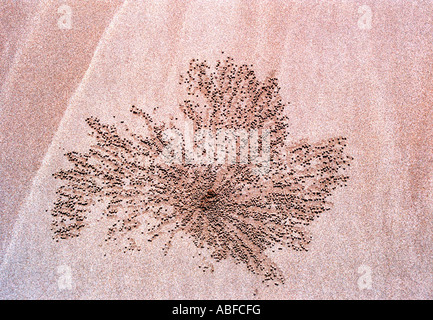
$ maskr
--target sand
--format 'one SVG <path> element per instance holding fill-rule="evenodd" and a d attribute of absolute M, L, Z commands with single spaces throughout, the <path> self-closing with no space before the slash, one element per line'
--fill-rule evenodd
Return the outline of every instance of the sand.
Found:
<path fill-rule="evenodd" d="M 1 220 L 2 262 L 0 270 L 0 297 L 4 299 L 119 299 L 123 298 L 168 299 L 429 299 L 433 298 L 432 241 L 433 182 L 432 149 L 432 3 L 378 1 L 366 8 L 358 1 L 303 3 L 299 1 L 133 1 L 117 2 L 95 1 L 95 5 L 77 1 L 67 1 L 73 12 L 72 29 L 58 30 L 58 1 L 10 8 L 12 13 L 23 11 L 22 19 L 29 21 L 17 27 L 3 19 L 10 27 L 1 33 L 16 53 L 2 56 L 1 127 L 2 139 Z M 157 243 L 137 253 L 124 253 L 101 246 L 101 231 L 95 226 L 78 238 L 58 243 L 52 240 L 50 212 L 59 183 L 51 174 L 69 165 L 63 154 L 70 150 L 85 151 L 92 142 L 85 119 L 93 115 L 108 123 L 124 119 L 134 127 L 129 110 L 132 104 L 150 112 L 158 105 L 157 121 L 182 115 L 178 107 L 182 91 L 177 79 L 193 57 L 212 62 L 221 58 L 221 50 L 240 63 L 253 64 L 259 79 L 269 76 L 278 78 L 282 97 L 291 104 L 286 109 L 290 127 L 289 143 L 304 139 L 313 142 L 339 135 L 347 137 L 347 152 L 354 158 L 347 187 L 337 190 L 332 196 L 333 207 L 312 225 L 313 240 L 309 252 L 296 252 L 288 249 L 269 254 L 286 276 L 285 285 L 267 287 L 255 276 L 229 259 L 214 264 L 214 273 L 203 273 L 198 268 L 197 249 L 186 239 L 177 239 L 167 256 L 163 256 Z"/>

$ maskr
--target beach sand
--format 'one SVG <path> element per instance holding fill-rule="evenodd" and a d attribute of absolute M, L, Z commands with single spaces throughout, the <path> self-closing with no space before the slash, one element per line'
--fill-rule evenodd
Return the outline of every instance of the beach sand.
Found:
<path fill-rule="evenodd" d="M 357 1 L 336 1 L 309 3 L 298 1 L 94 1 L 93 5 L 78 1 L 66 1 L 73 11 L 71 29 L 58 29 L 58 0 L 46 4 L 13 6 L 11 1 L 5 14 L 18 15 L 24 22 L 15 26 L 16 19 L 1 18 L 8 27 L 3 30 L 1 113 L 1 220 L 2 262 L 0 270 L 0 298 L 5 299 L 289 299 L 431 299 L 433 295 L 433 229 L 432 103 L 433 93 L 432 69 L 433 45 L 431 40 L 433 4 L 428 2 L 388 1 L 363 2 Z M 177 239 L 166 257 L 157 243 L 139 252 L 125 253 L 100 245 L 104 233 L 94 224 L 78 238 L 59 242 L 52 241 L 50 214 L 59 184 L 51 175 L 69 165 L 63 153 L 74 150 L 85 152 L 92 142 L 85 119 L 94 116 L 109 124 L 124 119 L 134 129 L 134 120 L 129 111 L 132 104 L 151 113 L 156 122 L 183 115 L 178 107 L 184 88 L 178 84 L 179 75 L 187 70 L 189 61 L 195 58 L 213 63 L 222 57 L 221 50 L 239 63 L 253 64 L 258 78 L 278 77 L 281 97 L 291 104 L 284 110 L 289 119 L 289 144 L 304 139 L 314 142 L 336 136 L 347 136 L 347 151 L 353 158 L 348 186 L 337 190 L 330 199 L 334 206 L 312 224 L 313 241 L 308 252 L 299 252 L 288 249 L 268 254 L 287 278 L 284 285 L 267 287 L 243 266 L 229 259 L 214 263 L 214 273 L 201 272 L 197 267 L 201 262 L 194 245 L 186 239 Z M 154 106 L 160 108 L 157 114 L 152 113 Z M 65 273 L 69 282 L 64 286 Z"/>

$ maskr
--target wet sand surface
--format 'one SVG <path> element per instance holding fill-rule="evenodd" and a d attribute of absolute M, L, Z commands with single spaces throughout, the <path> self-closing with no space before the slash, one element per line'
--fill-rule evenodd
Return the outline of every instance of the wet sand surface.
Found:
<path fill-rule="evenodd" d="M 0 227 L 0 241 L 2 254 L 10 235 L 10 231 L 23 200 L 30 190 L 31 182 L 40 165 L 67 106 L 68 101 L 82 79 L 88 67 L 100 38 L 111 20 L 121 1 L 98 1 L 91 5 L 86 4 L 81 1 L 69 2 L 74 8 L 72 24 L 73 30 L 59 29 L 57 21 L 61 15 L 57 11 L 60 6 L 58 0 L 44 3 L 25 1 L 3 1 L 1 5 L 2 27 L 2 61 L 0 78 L 2 87 L 1 92 L 1 141 L 2 145 L 0 194 L 0 209 L 2 216 Z"/>
<path fill-rule="evenodd" d="M 91 6 L 79 1 L 68 1 L 73 13 L 72 29 L 58 30 L 58 1 L 39 5 L 4 3 L 2 40 L 1 139 L 1 219 L 2 263 L 0 271 L 0 297 L 34 299 L 120 298 L 321 299 L 400 299 L 433 297 L 432 242 L 433 181 L 432 152 L 432 51 L 433 5 L 428 2 L 380 1 L 369 4 L 367 10 L 359 1 L 315 3 L 276 1 L 160 1 L 96 2 Z M 274 77 L 278 79 L 282 98 L 291 104 L 284 110 L 289 119 L 289 144 L 304 139 L 314 142 L 336 136 L 347 136 L 347 152 L 354 158 L 347 187 L 337 190 L 331 197 L 333 206 L 312 225 L 313 240 L 309 252 L 284 250 L 269 254 L 287 278 L 285 285 L 266 287 L 253 275 L 229 259 L 214 264 L 214 273 L 202 273 L 198 268 L 197 249 L 186 239 L 176 239 L 168 256 L 163 256 L 157 243 L 138 253 L 125 253 L 99 245 L 103 237 L 97 227 L 91 227 L 78 238 L 58 243 L 52 240 L 50 212 L 59 183 L 51 175 L 69 165 L 63 153 L 74 150 L 85 152 L 93 142 L 85 119 L 93 115 L 108 124 L 123 120 L 138 131 L 142 130 L 129 111 L 133 104 L 152 114 L 156 122 L 182 116 L 178 106 L 184 93 L 177 80 L 192 58 L 213 62 L 222 58 L 221 50 L 241 64 L 253 64 L 258 78 Z M 66 271 L 71 282 L 65 287 L 58 283 Z M 362 287 L 367 272 L 371 274 L 371 287 Z M 24 21 L 18 26 L 14 14 Z M 369 26 L 368 9 L 372 18 Z"/>

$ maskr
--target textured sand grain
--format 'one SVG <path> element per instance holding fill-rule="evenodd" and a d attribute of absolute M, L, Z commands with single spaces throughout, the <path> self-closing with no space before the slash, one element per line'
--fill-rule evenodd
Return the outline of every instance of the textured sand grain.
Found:
<path fill-rule="evenodd" d="M 432 221 L 433 202 L 432 137 L 432 17 L 433 5 L 428 2 L 419 3 L 378 1 L 370 4 L 373 15 L 372 30 L 361 30 L 357 24 L 361 2 L 355 1 L 310 3 L 281 1 L 125 1 L 113 16 L 116 6 L 105 7 L 106 13 L 91 25 L 95 31 L 72 28 L 68 37 L 52 27 L 56 8 L 45 9 L 39 26 L 26 46 L 28 54 L 13 62 L 2 93 L 2 192 L 4 212 L 2 216 L 2 239 L 10 230 L 15 217 L 13 208 L 18 209 L 18 219 L 4 255 L 0 273 L 0 297 L 5 298 L 149 298 L 190 298 L 251 299 L 256 288 L 259 298 L 296 299 L 397 299 L 433 297 L 433 273 L 431 262 L 433 256 Z M 215 273 L 209 274 L 198 273 L 194 247 L 186 240 L 178 240 L 166 258 L 156 245 L 139 254 L 123 254 L 114 250 L 104 258 L 105 250 L 98 246 L 102 234 L 96 229 L 74 240 L 57 244 L 51 240 L 49 210 L 53 202 L 58 184 L 50 175 L 68 164 L 62 153 L 71 150 L 85 150 L 91 144 L 84 118 L 93 115 L 108 123 L 115 118 L 130 120 L 129 109 L 132 104 L 151 111 L 155 105 L 161 108 L 155 119 L 167 120 L 170 115 L 181 115 L 177 107 L 182 88 L 178 84 L 178 75 L 186 69 L 191 57 L 214 61 L 219 58 L 222 50 L 242 63 L 253 64 L 260 78 L 272 75 L 278 78 L 282 97 L 291 103 L 287 111 L 290 121 L 290 139 L 316 141 L 336 135 L 348 136 L 348 153 L 354 157 L 349 185 L 332 196 L 334 208 L 319 219 L 312 230 L 314 239 L 309 252 L 280 251 L 271 256 L 288 278 L 284 286 L 266 288 L 240 265 L 227 261 L 215 264 Z M 59 290 L 57 268 L 62 265 L 71 267 L 73 286 L 72 290 Z M 358 286 L 358 267 L 368 265 L 372 271 L 372 290 L 360 290 Z M 91 13 L 94 7 L 75 4 L 77 19 Z M 84 34 L 94 35 L 85 43 L 79 41 Z M 44 50 L 48 38 L 51 51 Z M 102 35 L 109 18 L 111 23 Z"/>

